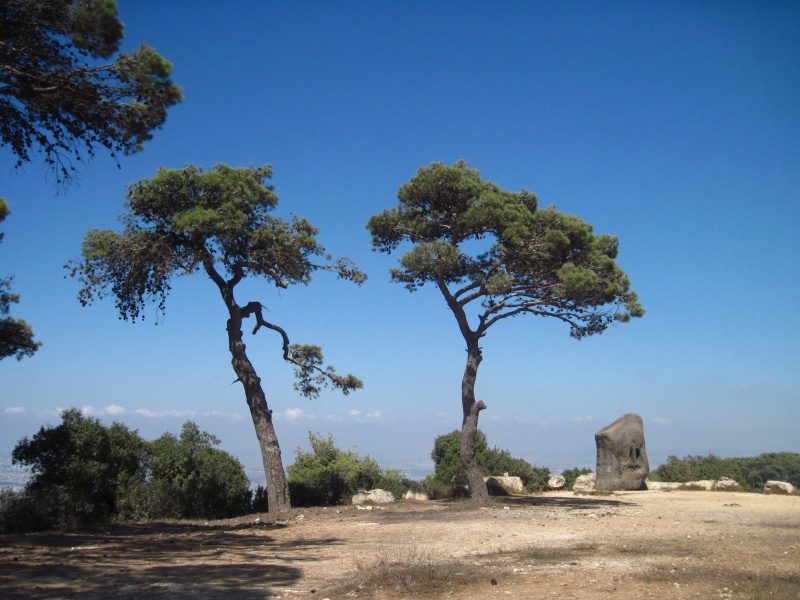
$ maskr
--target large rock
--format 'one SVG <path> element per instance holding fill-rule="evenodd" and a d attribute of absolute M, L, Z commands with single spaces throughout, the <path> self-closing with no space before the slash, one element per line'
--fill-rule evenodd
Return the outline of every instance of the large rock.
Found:
<path fill-rule="evenodd" d="M 351 502 L 355 505 L 363 504 L 369 502 L 377 504 L 391 503 L 395 501 L 394 495 L 387 491 L 380 489 L 376 489 L 368 491 L 360 491 L 354 496 L 352 498 Z"/>
<path fill-rule="evenodd" d="M 795 489 L 793 485 L 787 482 L 772 480 L 766 482 L 764 489 L 764 494 L 773 494 L 790 495 L 795 493 Z"/>
<path fill-rule="evenodd" d="M 573 486 L 573 493 L 585 493 L 592 492 L 595 490 L 596 476 L 595 472 L 578 476 Z"/>
<path fill-rule="evenodd" d="M 630 413 L 621 417 L 616 421 L 595 434 L 595 439 L 597 448 L 596 491 L 621 491 L 646 489 L 645 481 L 649 471 L 649 467 L 641 416 Z"/>
<path fill-rule="evenodd" d="M 521 478 L 516 476 L 509 476 L 506 474 L 503 476 L 492 476 L 484 478 L 488 490 L 491 495 L 500 496 L 507 495 L 513 493 L 523 493 L 524 487 Z"/>
<path fill-rule="evenodd" d="M 731 478 L 723 476 L 718 480 L 714 486 L 714 491 L 731 492 L 739 492 L 743 491 L 742 486 L 736 481 Z"/>
<path fill-rule="evenodd" d="M 563 490 L 566 486 L 566 478 L 562 475 L 555 475 L 548 480 L 547 489 L 555 491 L 559 490 Z"/>

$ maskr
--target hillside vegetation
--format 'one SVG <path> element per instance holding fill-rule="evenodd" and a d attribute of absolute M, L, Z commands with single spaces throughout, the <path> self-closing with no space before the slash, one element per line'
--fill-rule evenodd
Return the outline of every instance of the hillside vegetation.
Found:
<path fill-rule="evenodd" d="M 669 456 L 666 463 L 660 466 L 650 474 L 650 479 L 666 482 L 685 482 L 703 480 L 717 480 L 723 477 L 728 477 L 737 481 L 747 491 L 762 491 L 766 482 L 772 480 L 789 482 L 796 488 L 800 488 L 800 453 L 784 452 L 776 453 L 766 453 L 753 457 L 731 458 L 722 458 L 713 454 L 706 456 L 688 456 L 681 458 Z"/>

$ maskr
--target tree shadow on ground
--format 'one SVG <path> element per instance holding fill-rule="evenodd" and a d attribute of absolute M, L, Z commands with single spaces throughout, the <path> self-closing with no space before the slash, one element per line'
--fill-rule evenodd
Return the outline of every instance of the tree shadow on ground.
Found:
<path fill-rule="evenodd" d="M 336 538 L 312 538 L 282 542 L 269 535 L 270 531 L 283 527 L 275 524 L 256 527 L 205 526 L 169 523 L 159 524 L 117 526 L 94 532 L 62 533 L 4 536 L 0 557 L 0 585 L 4 598 L 59 598 L 78 597 L 101 598 L 181 597 L 204 598 L 262 598 L 274 595 L 278 589 L 291 586 L 303 577 L 301 563 L 317 560 L 315 549 L 340 543 Z"/>
<path fill-rule="evenodd" d="M 510 496 L 499 499 L 503 503 L 517 506 L 546 507 L 559 507 L 575 509 L 593 509 L 626 506 L 636 506 L 635 502 L 621 500 L 617 499 L 611 494 L 605 495 L 568 496 Z"/>

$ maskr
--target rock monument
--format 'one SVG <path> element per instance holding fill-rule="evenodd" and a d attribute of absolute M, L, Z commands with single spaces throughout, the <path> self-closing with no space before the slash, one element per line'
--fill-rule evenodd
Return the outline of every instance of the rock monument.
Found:
<path fill-rule="evenodd" d="M 616 421 L 595 434 L 597 450 L 597 460 L 595 489 L 601 491 L 625 491 L 646 489 L 645 480 L 649 472 L 649 467 L 641 416 L 630 413 L 621 417 Z"/>

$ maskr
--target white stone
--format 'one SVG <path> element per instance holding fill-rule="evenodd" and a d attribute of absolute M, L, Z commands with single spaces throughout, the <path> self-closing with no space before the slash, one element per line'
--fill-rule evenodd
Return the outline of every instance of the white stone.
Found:
<path fill-rule="evenodd" d="M 699 480 L 683 483 L 680 489 L 696 491 L 713 491 L 716 483 L 716 481 L 712 480 Z"/>
<path fill-rule="evenodd" d="M 404 499 L 408 501 L 429 501 L 430 499 L 427 493 L 421 492 L 416 492 L 409 490 L 404 494 Z"/>
<path fill-rule="evenodd" d="M 548 481 L 547 488 L 550 490 L 562 490 L 566 485 L 566 480 L 564 476 L 560 475 L 552 476 Z"/>
<path fill-rule="evenodd" d="M 367 502 L 371 502 L 377 504 L 391 503 L 395 501 L 394 495 L 387 491 L 380 489 L 376 489 L 368 491 L 361 491 L 353 497 L 351 501 L 353 505 L 363 504 Z"/>
<path fill-rule="evenodd" d="M 656 491 L 669 491 L 678 489 L 684 484 L 676 482 L 657 482 L 646 480 L 647 490 Z"/>
<path fill-rule="evenodd" d="M 484 479 L 491 494 L 492 488 L 497 489 L 498 486 L 510 493 L 521 493 L 524 491 L 524 487 L 521 478 L 514 476 L 492 476 L 483 478 Z"/>
<path fill-rule="evenodd" d="M 764 494 L 773 494 L 790 495 L 795 493 L 795 489 L 793 485 L 787 482 L 773 480 L 769 480 L 765 485 L 764 490 Z"/>
<path fill-rule="evenodd" d="M 596 473 L 589 473 L 578 476 L 573 486 L 573 492 L 579 493 L 584 492 L 591 492 L 595 490 Z"/>
<path fill-rule="evenodd" d="M 723 477 L 717 481 L 714 487 L 714 491 L 731 492 L 739 492 L 743 491 L 742 486 L 736 481 L 727 477 Z"/>

